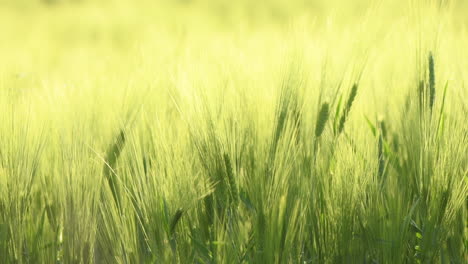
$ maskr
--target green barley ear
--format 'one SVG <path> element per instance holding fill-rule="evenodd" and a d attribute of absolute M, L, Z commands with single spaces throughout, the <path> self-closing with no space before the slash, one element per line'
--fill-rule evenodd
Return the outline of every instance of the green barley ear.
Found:
<path fill-rule="evenodd" d="M 317 138 L 320 137 L 323 132 L 327 121 L 329 117 L 329 105 L 326 101 L 325 103 L 323 103 L 319 112 L 316 123 L 315 135 Z"/>
<path fill-rule="evenodd" d="M 355 98 L 357 94 L 358 85 L 356 84 L 354 84 L 351 90 L 347 103 L 346 107 L 347 111 L 349 111 Z"/>
<path fill-rule="evenodd" d="M 176 250 L 177 244 L 175 233 L 175 229 L 182 216 L 184 212 L 185 211 L 181 208 L 178 208 L 175 213 L 171 220 L 169 227 L 169 240 L 170 246 L 175 258 L 176 254 Z"/>
<path fill-rule="evenodd" d="M 115 169 L 116 162 L 118 159 L 125 144 L 126 138 L 125 139 L 125 134 L 123 130 L 120 130 L 120 131 L 114 142 L 109 148 L 106 154 L 106 161 L 108 165 L 104 167 L 110 169 Z"/>
<path fill-rule="evenodd" d="M 226 153 L 224 153 L 223 157 L 224 159 L 228 182 L 230 186 L 230 189 L 234 204 L 237 204 L 239 200 L 239 198 L 236 181 L 233 174 L 233 171 L 230 159 L 228 154 Z"/>
<path fill-rule="evenodd" d="M 444 117 L 443 119 L 444 114 L 445 102 L 446 95 L 448 84 L 448 82 L 446 82 L 443 92 L 442 100 L 439 116 L 438 124 L 437 127 L 436 134 L 439 138 L 441 132 L 443 131 L 443 127 Z"/>
<path fill-rule="evenodd" d="M 178 208 L 180 209 L 177 209 L 174 215 L 171 220 L 170 225 L 170 235 L 173 236 L 175 231 L 176 226 L 180 220 L 184 212 L 182 208 Z"/>
<path fill-rule="evenodd" d="M 435 66 L 434 59 L 431 51 L 429 54 L 428 60 L 429 80 L 429 105 L 431 112 L 432 110 L 435 99 Z"/>
<path fill-rule="evenodd" d="M 425 99 L 425 84 L 423 80 L 420 80 L 418 88 L 419 106 L 421 112 L 423 111 Z"/>
<path fill-rule="evenodd" d="M 384 140 L 385 139 L 386 141 L 387 137 L 387 130 L 385 120 L 382 118 L 379 119 L 379 123 L 380 129 Z"/>
<path fill-rule="evenodd" d="M 120 203 L 119 198 L 120 196 L 115 172 L 116 168 L 116 164 L 118 159 L 125 144 L 125 134 L 123 130 L 120 130 L 119 134 L 113 144 L 109 147 L 105 158 L 105 162 L 103 170 L 103 173 L 106 178 L 111 190 L 114 199 L 118 207 L 120 207 Z"/>
<path fill-rule="evenodd" d="M 358 85 L 356 84 L 354 84 L 349 94 L 347 102 L 340 119 L 338 130 L 338 134 L 339 134 L 343 131 L 345 122 L 346 120 L 353 103 L 354 100 L 357 94 Z"/>
<path fill-rule="evenodd" d="M 336 136 L 337 133 L 338 125 L 339 115 L 341 110 L 342 100 L 343 98 L 342 93 L 339 97 L 338 102 L 336 108 L 334 112 L 335 112 L 333 124 L 333 132 Z"/>
<path fill-rule="evenodd" d="M 393 133 L 392 140 L 392 146 L 393 152 L 398 153 L 400 144 L 398 135 L 397 133 Z"/>
<path fill-rule="evenodd" d="M 378 175 L 381 182 L 381 184 L 383 184 L 383 180 L 382 178 L 384 174 L 385 162 L 383 144 L 383 133 L 381 133 L 379 134 L 378 145 Z"/>

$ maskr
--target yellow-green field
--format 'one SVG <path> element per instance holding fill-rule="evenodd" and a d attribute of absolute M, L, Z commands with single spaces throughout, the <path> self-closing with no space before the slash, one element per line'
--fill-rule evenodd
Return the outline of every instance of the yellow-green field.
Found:
<path fill-rule="evenodd" d="M 468 0 L 275 0 L 261 1 L 239 0 L 0 0 L 0 263 L 373 263 L 468 263 Z"/>

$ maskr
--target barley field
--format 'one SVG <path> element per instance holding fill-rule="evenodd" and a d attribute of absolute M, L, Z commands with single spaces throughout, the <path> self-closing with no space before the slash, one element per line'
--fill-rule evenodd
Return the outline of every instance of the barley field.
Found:
<path fill-rule="evenodd" d="M 301 0 L 0 0 L 0 263 L 302 263 L 360 263 L 364 264 L 433 263 L 468 264 L 468 0 Z"/>

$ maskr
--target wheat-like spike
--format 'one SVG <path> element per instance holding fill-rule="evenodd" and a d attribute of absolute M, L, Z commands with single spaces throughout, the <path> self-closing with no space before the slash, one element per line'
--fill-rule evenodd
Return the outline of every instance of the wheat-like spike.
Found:
<path fill-rule="evenodd" d="M 418 91 L 419 106 L 421 113 L 422 111 L 424 106 L 425 98 L 425 84 L 423 80 L 420 80 L 419 82 Z"/>
<path fill-rule="evenodd" d="M 316 123 L 315 135 L 317 138 L 320 137 L 323 132 L 327 121 L 329 117 L 329 105 L 326 101 L 325 103 L 323 103 L 319 112 Z"/>
<path fill-rule="evenodd" d="M 106 159 L 105 157 L 106 164 L 104 164 L 103 173 L 106 178 L 112 193 L 114 199 L 118 207 L 120 208 L 120 197 L 119 190 L 115 173 L 116 167 L 116 163 L 118 159 L 125 144 L 125 134 L 123 130 L 120 130 L 119 134 L 116 139 L 114 143 L 110 146 L 106 154 Z"/>
<path fill-rule="evenodd" d="M 429 80 L 429 104 L 430 110 L 432 110 L 435 99 L 435 66 L 434 59 L 431 51 L 429 54 L 428 60 Z"/>
<path fill-rule="evenodd" d="M 231 162 L 227 153 L 223 153 L 225 154 L 223 155 L 226 169 L 228 182 L 229 182 L 231 193 L 234 203 L 237 204 L 239 199 L 236 181 L 234 178 L 234 175 L 233 175 Z"/>
<path fill-rule="evenodd" d="M 378 143 L 378 175 L 380 179 L 383 176 L 385 164 L 383 146 L 383 136 L 382 132 L 379 136 Z"/>
<path fill-rule="evenodd" d="M 394 152 L 397 153 L 398 153 L 400 144 L 398 135 L 397 133 L 393 133 L 392 142 L 392 147 Z"/>
<path fill-rule="evenodd" d="M 340 119 L 338 130 L 338 134 L 339 134 L 343 131 L 345 122 L 346 120 L 353 103 L 354 100 L 357 94 L 358 85 L 356 84 L 354 84 L 349 94 L 347 102 Z"/>
<path fill-rule="evenodd" d="M 349 111 L 352 105 L 357 94 L 358 85 L 356 84 L 355 83 L 352 87 L 347 103 L 346 108 L 347 111 Z"/>
<path fill-rule="evenodd" d="M 170 227 L 170 232 L 171 236 L 173 236 L 175 231 L 175 228 L 177 224 L 180 220 L 184 211 L 182 210 L 184 209 L 180 208 L 178 209 L 177 209 L 174 215 L 171 220 Z"/>
<path fill-rule="evenodd" d="M 276 151 L 276 147 L 279 141 L 287 120 L 288 110 L 288 100 L 289 98 L 287 97 L 282 93 L 279 100 L 277 111 L 277 116 L 275 129 L 274 136 L 272 143 L 272 146 L 271 151 L 274 152 Z"/>
<path fill-rule="evenodd" d="M 384 119 L 380 119 L 379 122 L 379 124 L 383 138 L 383 139 L 387 139 L 387 131 L 386 124 Z"/>

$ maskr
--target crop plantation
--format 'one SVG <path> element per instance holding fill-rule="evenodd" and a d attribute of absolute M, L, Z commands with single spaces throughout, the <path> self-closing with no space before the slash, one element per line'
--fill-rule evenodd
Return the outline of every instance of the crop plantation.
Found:
<path fill-rule="evenodd" d="M 201 263 L 400 264 L 468 264 L 468 1 L 462 0 L 137 0 L 0 0 L 0 263 L 64 263 L 178 264 Z"/>

